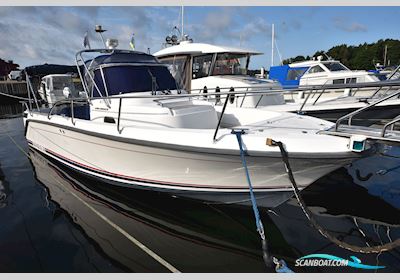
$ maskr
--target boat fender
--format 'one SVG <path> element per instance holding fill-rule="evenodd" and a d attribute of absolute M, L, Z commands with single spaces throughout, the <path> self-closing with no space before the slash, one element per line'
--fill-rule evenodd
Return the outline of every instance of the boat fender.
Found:
<path fill-rule="evenodd" d="M 234 94 L 230 94 L 229 97 L 230 104 L 233 104 L 235 99 L 235 95 Z M 229 91 L 230 92 L 234 92 L 234 88 L 232 86 Z"/>
<path fill-rule="evenodd" d="M 215 104 L 218 104 L 220 102 L 221 96 L 220 94 L 216 94 L 215 96 L 216 100 Z M 220 89 L 218 85 L 215 90 L 216 93 L 219 93 L 220 91 Z"/>
<path fill-rule="evenodd" d="M 204 94 L 203 97 L 206 98 L 208 97 L 207 92 L 208 94 L 208 90 L 206 86 L 204 86 L 203 91 Z"/>
<path fill-rule="evenodd" d="M 218 104 L 221 100 L 221 94 L 216 94 L 215 97 L 215 104 Z M 215 89 L 215 92 L 221 92 L 221 90 L 218 85 Z"/>

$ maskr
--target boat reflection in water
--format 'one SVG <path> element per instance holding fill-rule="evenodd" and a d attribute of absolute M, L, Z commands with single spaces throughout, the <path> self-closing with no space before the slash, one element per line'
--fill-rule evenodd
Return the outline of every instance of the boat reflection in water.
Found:
<path fill-rule="evenodd" d="M 350 168 L 348 168 L 349 172 L 352 176 L 357 184 L 366 188 L 371 195 L 377 196 L 383 199 L 394 207 L 398 209 L 400 208 L 400 187 L 399 183 L 400 173 L 400 148 L 396 146 L 380 145 L 377 153 L 370 157 L 367 160 L 363 159 L 355 161 L 352 163 Z M 399 220 L 400 216 L 398 216 Z"/>
<path fill-rule="evenodd" d="M 0 166 L 0 210 L 8 205 L 8 198 L 10 194 L 9 183 L 6 179 L 1 167 L 1 163 Z"/>
<path fill-rule="evenodd" d="M 37 179 L 48 189 L 50 198 L 71 216 L 74 222 L 97 244 L 99 249 L 115 261 L 120 262 L 126 270 L 139 271 L 163 272 L 167 270 L 132 243 L 123 235 L 101 219 L 75 196 L 83 200 L 139 241 L 180 270 L 185 271 L 264 271 L 264 264 L 261 256 L 258 235 L 253 229 L 253 225 L 250 220 L 248 225 L 243 225 L 239 222 L 233 222 L 229 218 L 221 219 L 220 214 L 207 205 L 173 198 L 160 194 L 115 187 L 81 176 L 52 162 L 35 151 L 30 150 L 30 155 Z M 251 215 L 251 208 L 247 213 Z"/>
<path fill-rule="evenodd" d="M 400 272 L 400 247 L 379 254 L 370 254 L 356 253 L 355 246 L 364 247 L 380 246 L 384 248 L 386 244 L 394 242 L 400 238 L 400 185 L 398 184 L 400 176 L 397 169 L 400 168 L 399 159 L 395 160 L 393 154 L 400 154 L 399 147 L 378 146 L 378 151 L 385 150 L 390 150 L 392 154 L 390 155 L 379 152 L 371 156 L 354 161 L 351 165 L 336 171 L 318 181 L 302 193 L 303 197 L 308 208 L 312 213 L 318 224 L 339 240 L 348 244 L 346 249 L 340 247 L 324 237 L 310 225 L 297 202 L 294 198 L 275 210 L 276 215 L 269 215 L 292 248 L 304 255 L 320 253 L 335 255 L 347 259 L 351 256 L 356 256 L 365 264 L 387 266 L 379 272 Z M 351 271 L 350 268 L 330 268 L 326 271 Z M 363 271 L 358 268 L 353 271 Z"/>
<path fill-rule="evenodd" d="M 185 272 L 268 272 L 263 262 L 259 236 L 255 229 L 253 214 L 250 207 L 208 204 L 173 197 L 160 193 L 120 188 L 103 183 L 79 174 L 56 163 L 34 150 L 30 150 L 30 155 L 37 179 L 47 188 L 51 199 L 72 218 L 77 228 L 85 233 L 98 250 L 127 271 L 148 272 L 167 272 L 166 268 L 135 245 L 109 223 L 100 218 L 99 213 L 156 253 L 180 271 Z M 352 167 L 343 168 L 319 180 L 302 193 L 305 201 L 317 221 L 336 238 L 352 245 L 363 246 L 374 246 L 390 242 L 400 237 L 400 214 L 398 208 L 377 196 L 369 195 L 367 187 L 353 183 Z M 304 271 L 361 272 L 365 270 L 346 267 L 294 267 L 295 260 L 305 255 L 317 253 L 334 255 L 346 259 L 355 255 L 365 264 L 387 266 L 378 272 L 400 271 L 400 255 L 398 249 L 379 254 L 359 254 L 339 247 L 324 237 L 309 224 L 295 198 L 286 203 L 272 210 L 262 209 L 261 214 L 269 242 L 271 254 L 286 261 L 291 269 L 297 272 Z M 362 159 L 366 165 L 368 159 Z"/>

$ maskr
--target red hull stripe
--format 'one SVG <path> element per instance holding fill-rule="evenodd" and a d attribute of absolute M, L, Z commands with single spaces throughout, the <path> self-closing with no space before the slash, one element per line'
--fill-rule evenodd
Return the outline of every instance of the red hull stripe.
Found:
<path fill-rule="evenodd" d="M 201 188 L 219 189 L 223 190 L 227 188 L 234 188 L 239 190 L 248 191 L 248 186 L 223 186 L 207 185 L 189 184 L 181 183 L 169 182 L 154 180 L 145 179 L 126 175 L 115 173 L 100 169 L 90 166 L 84 164 L 70 159 L 64 156 L 50 150 L 46 148 L 45 151 L 55 157 L 64 160 L 70 164 L 79 166 L 79 167 L 87 170 L 92 172 L 110 176 L 116 178 L 135 181 L 137 182 L 155 184 L 168 186 L 195 187 Z M 267 186 L 269 187 L 262 186 L 258 186 L 257 188 L 273 190 L 274 189 L 284 189 L 291 190 L 286 186 Z M 29 140 L 28 143 L 33 144 Z"/>

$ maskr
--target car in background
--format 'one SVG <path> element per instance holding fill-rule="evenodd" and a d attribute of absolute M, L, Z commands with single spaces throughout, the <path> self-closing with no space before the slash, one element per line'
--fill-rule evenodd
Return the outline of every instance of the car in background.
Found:
<path fill-rule="evenodd" d="M 22 79 L 21 75 L 21 71 L 19 70 L 15 70 L 11 71 L 8 75 L 9 80 L 18 80 L 18 81 Z"/>

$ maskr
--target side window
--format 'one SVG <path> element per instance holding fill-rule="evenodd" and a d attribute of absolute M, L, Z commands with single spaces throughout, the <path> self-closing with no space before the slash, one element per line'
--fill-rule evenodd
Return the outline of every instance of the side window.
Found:
<path fill-rule="evenodd" d="M 306 70 L 304 69 L 290 69 L 287 74 L 287 75 L 286 79 L 289 80 L 299 80 L 303 74 L 304 74 Z"/>
<path fill-rule="evenodd" d="M 168 65 L 168 69 L 173 77 L 174 77 L 180 88 L 186 88 L 187 83 L 188 83 L 187 79 L 191 77 L 188 75 L 187 70 L 190 59 L 186 56 L 179 56 L 177 57 L 172 57 L 162 58 L 158 60 L 163 63 Z"/>
<path fill-rule="evenodd" d="M 335 79 L 334 81 L 333 79 L 333 84 L 344 84 L 345 83 L 345 79 Z"/>
<path fill-rule="evenodd" d="M 315 66 L 311 68 L 310 69 L 308 72 L 310 74 L 315 73 L 326 72 L 318 65 Z"/>
<path fill-rule="evenodd" d="M 41 82 L 41 88 L 44 94 L 45 92 L 46 94 L 46 83 L 45 82 Z"/>
<path fill-rule="evenodd" d="M 200 56 L 197 56 L 193 58 L 193 62 L 192 75 L 193 79 L 198 78 L 204 77 L 209 75 L 211 66 L 212 60 L 213 55 L 204 55 Z"/>
<path fill-rule="evenodd" d="M 357 78 L 347 78 L 346 81 L 347 84 L 351 83 L 349 84 L 356 83 L 357 82 Z"/>
<path fill-rule="evenodd" d="M 46 78 L 46 90 L 49 91 L 51 90 L 52 86 L 52 80 L 50 78 Z"/>

